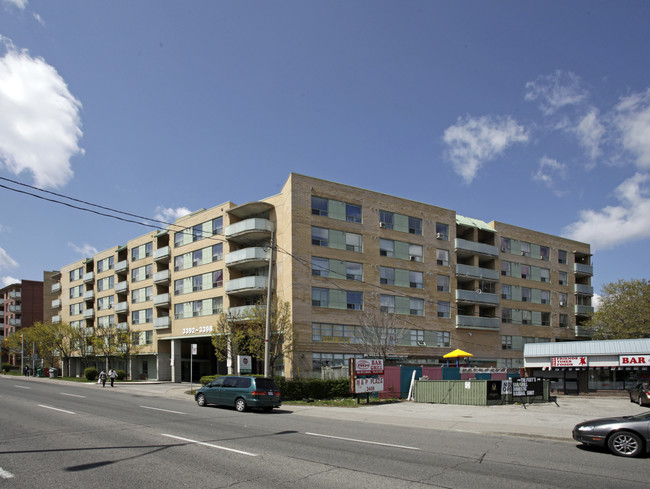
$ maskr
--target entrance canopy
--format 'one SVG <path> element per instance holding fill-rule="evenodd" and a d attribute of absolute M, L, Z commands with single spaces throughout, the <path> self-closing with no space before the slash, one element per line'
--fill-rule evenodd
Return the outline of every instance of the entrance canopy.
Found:
<path fill-rule="evenodd" d="M 448 367 L 449 363 L 449 358 L 456 358 L 456 366 L 460 365 L 459 364 L 459 358 L 466 358 L 473 357 L 473 354 L 464 351 L 459 349 L 455 350 L 444 355 L 443 354 L 443 358 L 447 358 L 448 359 L 447 364 Z"/>

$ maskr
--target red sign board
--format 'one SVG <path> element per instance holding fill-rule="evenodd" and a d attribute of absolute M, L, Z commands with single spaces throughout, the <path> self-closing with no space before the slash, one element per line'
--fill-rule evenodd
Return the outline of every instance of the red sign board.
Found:
<path fill-rule="evenodd" d="M 354 372 L 355 375 L 382 375 L 384 372 L 384 364 L 383 359 L 355 359 L 355 363 Z"/>
<path fill-rule="evenodd" d="M 582 356 L 578 357 L 555 357 L 551 359 L 551 367 L 586 367 L 588 364 L 586 356 Z"/>

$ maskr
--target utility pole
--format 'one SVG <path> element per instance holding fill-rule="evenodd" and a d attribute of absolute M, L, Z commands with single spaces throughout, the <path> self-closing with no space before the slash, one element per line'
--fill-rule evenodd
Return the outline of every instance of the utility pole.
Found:
<path fill-rule="evenodd" d="M 264 376 L 268 378 L 271 377 L 270 368 L 270 321 L 271 311 L 272 289 L 272 280 L 273 258 L 274 242 L 275 232 L 272 230 L 271 237 L 270 253 L 269 264 L 267 286 L 266 322 L 265 323 L 265 340 L 264 363 Z"/>

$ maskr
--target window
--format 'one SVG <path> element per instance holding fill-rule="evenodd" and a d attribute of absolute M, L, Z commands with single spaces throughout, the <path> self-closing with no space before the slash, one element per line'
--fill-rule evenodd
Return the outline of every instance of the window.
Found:
<path fill-rule="evenodd" d="M 418 345 L 422 346 L 425 344 L 424 337 L 424 330 L 411 330 L 410 333 L 410 345 L 413 346 L 418 346 Z"/>
<path fill-rule="evenodd" d="M 530 256 L 530 247 L 531 249 L 530 243 L 521 241 L 523 242 L 520 242 L 520 251 L 522 256 Z"/>
<path fill-rule="evenodd" d="M 136 311 L 132 311 L 132 323 L 133 325 L 149 323 L 153 322 L 153 309 L 151 308 Z"/>
<path fill-rule="evenodd" d="M 437 265 L 444 266 L 448 266 L 449 264 L 449 251 L 447 250 L 443 250 L 440 249 L 436 250 L 436 261 Z"/>
<path fill-rule="evenodd" d="M 214 288 L 223 286 L 223 272 L 222 270 L 218 270 L 213 272 L 212 273 L 212 287 Z"/>
<path fill-rule="evenodd" d="M 380 227 L 388 229 L 393 229 L 393 222 L 394 214 L 391 212 L 384 211 L 380 210 L 379 215 Z"/>
<path fill-rule="evenodd" d="M 532 324 L 532 311 L 523 310 L 521 311 L 522 317 L 522 324 L 527 325 Z"/>
<path fill-rule="evenodd" d="M 451 333 L 447 332 L 438 331 L 437 333 L 436 331 L 436 347 L 442 348 L 443 347 L 449 347 L 450 345 L 450 334 Z"/>
<path fill-rule="evenodd" d="M 548 312 L 542 312 L 541 315 L 541 325 L 544 326 L 550 326 L 550 313 Z"/>
<path fill-rule="evenodd" d="M 203 249 L 199 250 L 197 250 L 192 253 L 192 267 L 197 267 L 203 264 Z"/>
<path fill-rule="evenodd" d="M 526 279 L 530 278 L 530 266 L 522 264 L 520 270 L 521 268 L 521 277 L 522 279 Z"/>
<path fill-rule="evenodd" d="M 329 264 L 329 260 L 325 258 L 312 257 L 312 264 L 311 268 L 312 272 L 312 276 L 328 277 Z"/>
<path fill-rule="evenodd" d="M 559 302 L 561 307 L 565 307 L 568 305 L 567 298 L 567 294 L 565 293 L 559 293 Z"/>
<path fill-rule="evenodd" d="M 450 277 L 445 275 L 437 275 L 437 291 L 442 292 L 449 292 L 450 290 Z"/>
<path fill-rule="evenodd" d="M 136 261 L 148 257 L 152 256 L 153 250 L 153 243 L 149 242 L 131 249 L 131 261 Z"/>
<path fill-rule="evenodd" d="M 221 261 L 223 258 L 223 245 L 224 244 L 220 243 L 219 244 L 212 246 L 212 260 L 213 262 L 217 261 Z"/>
<path fill-rule="evenodd" d="M 324 216 L 324 217 L 328 216 L 328 200 L 320 197 L 312 196 L 311 198 L 312 210 L 312 214 L 315 215 Z"/>
<path fill-rule="evenodd" d="M 114 315 L 109 315 L 105 316 L 102 316 L 97 318 L 97 324 L 98 328 L 110 328 L 114 327 Z"/>
<path fill-rule="evenodd" d="M 212 224 L 212 234 L 214 235 L 218 235 L 223 234 L 223 217 L 220 216 L 220 217 L 213 219 Z"/>
<path fill-rule="evenodd" d="M 399 314 L 424 316 L 424 303 L 423 299 L 412 298 L 400 296 L 384 295 L 380 295 L 380 310 L 383 312 Z"/>
<path fill-rule="evenodd" d="M 550 281 L 550 269 L 540 268 L 540 281 L 549 283 Z"/>
<path fill-rule="evenodd" d="M 104 310 L 112 308 L 114 303 L 114 297 L 115 296 L 111 295 L 110 296 L 102 297 L 103 298 L 98 298 L 97 303 L 97 309 L 100 310 Z"/>
<path fill-rule="evenodd" d="M 350 280 L 354 280 L 361 281 L 362 279 L 362 275 L 363 271 L 361 263 L 345 262 L 346 270 L 346 279 Z"/>
<path fill-rule="evenodd" d="M 418 262 L 422 262 L 423 261 L 422 256 L 422 246 L 420 245 L 409 244 L 409 260 Z"/>
<path fill-rule="evenodd" d="M 511 276 L 511 263 L 506 261 L 502 261 L 501 264 L 501 275 L 504 276 Z"/>
<path fill-rule="evenodd" d="M 568 328 L 569 324 L 569 316 L 566 314 L 560 314 L 559 317 L 559 327 L 564 328 Z"/>
<path fill-rule="evenodd" d="M 355 292 L 347 291 L 347 310 L 363 310 L 363 294 L 360 292 Z"/>
<path fill-rule="evenodd" d="M 318 288 L 312 287 L 312 306 L 321 307 L 328 307 L 329 301 L 329 290 L 327 289 Z"/>
<path fill-rule="evenodd" d="M 409 217 L 408 220 L 408 228 L 409 226 L 408 232 L 411 234 L 422 235 L 422 219 L 413 217 Z"/>
<path fill-rule="evenodd" d="M 409 285 L 411 288 L 415 288 L 422 289 L 423 287 L 423 272 L 411 271 L 409 273 Z"/>
<path fill-rule="evenodd" d="M 153 287 L 149 286 L 144 288 L 136 289 L 131 292 L 131 303 L 138 303 L 152 300 Z"/>
<path fill-rule="evenodd" d="M 561 264 L 567 264 L 567 251 L 563 250 L 558 250 L 558 263 Z"/>
<path fill-rule="evenodd" d="M 446 301 L 438 301 L 437 306 L 438 311 L 437 312 L 437 317 L 442 318 L 449 318 L 450 316 L 450 303 Z"/>
<path fill-rule="evenodd" d="M 531 289 L 526 287 L 522 287 L 521 289 L 522 299 L 521 297 L 522 302 L 531 302 Z"/>
<path fill-rule="evenodd" d="M 152 278 L 152 264 L 148 264 L 148 265 L 141 267 L 136 268 L 132 270 L 132 274 L 131 279 L 132 282 L 136 282 Z"/>
<path fill-rule="evenodd" d="M 83 275 L 83 267 L 82 267 L 69 271 L 70 282 L 76 281 L 81 279 Z"/>
<path fill-rule="evenodd" d="M 550 291 L 545 290 L 541 290 L 540 292 L 541 302 L 543 304 L 550 304 Z"/>
<path fill-rule="evenodd" d="M 511 251 L 511 240 L 508 238 L 501 238 L 501 251 L 504 252 L 510 253 Z"/>
<path fill-rule="evenodd" d="M 99 273 L 110 270 L 114 268 L 114 257 L 112 256 L 104 259 L 100 260 L 97 261 L 97 272 Z"/>
<path fill-rule="evenodd" d="M 512 296 L 511 291 L 511 286 L 509 285 L 502 285 L 502 290 L 501 295 L 502 299 L 509 300 L 511 300 Z"/>
<path fill-rule="evenodd" d="M 362 223 L 362 208 L 358 205 L 346 204 L 346 220 L 349 222 Z"/>
<path fill-rule="evenodd" d="M 78 285 L 80 286 L 75 286 L 70 288 L 69 291 L 69 298 L 71 299 L 81 297 L 83 294 L 83 285 Z"/>
<path fill-rule="evenodd" d="M 345 233 L 346 243 L 346 250 L 351 251 L 358 252 L 362 252 L 362 236 L 358 234 L 350 233 Z"/>
<path fill-rule="evenodd" d="M 312 227 L 312 244 L 317 246 L 321 246 L 328 247 L 328 230 L 323 228 Z"/>
<path fill-rule="evenodd" d="M 449 226 L 446 224 L 437 222 L 436 225 L 436 237 L 437 239 L 448 240 L 449 238 Z"/>
<path fill-rule="evenodd" d="M 568 276 L 567 272 L 564 272 L 560 271 L 559 274 L 559 284 L 562 285 L 567 285 L 568 283 Z"/>
<path fill-rule="evenodd" d="M 380 295 L 380 308 L 381 312 L 390 313 L 395 313 L 395 297 L 388 295 Z"/>
<path fill-rule="evenodd" d="M 549 248 L 545 246 L 540 246 L 540 256 L 542 260 L 544 260 L 548 261 L 549 259 Z"/>
<path fill-rule="evenodd" d="M 394 257 L 395 255 L 395 248 L 394 241 L 385 239 L 380 239 L 380 256 Z"/>
<path fill-rule="evenodd" d="M 513 337 L 504 335 L 503 337 L 502 335 L 502 350 L 511 350 L 512 348 L 512 343 Z"/>
<path fill-rule="evenodd" d="M 351 222 L 362 223 L 362 206 L 351 204 L 329 199 L 313 196 L 311 197 L 312 214 L 315 215 Z"/>
<path fill-rule="evenodd" d="M 97 281 L 97 290 L 100 292 L 106 290 L 112 289 L 114 286 L 114 276 L 110 276 L 104 278 Z"/>
<path fill-rule="evenodd" d="M 221 314 L 223 311 L 222 305 L 223 301 L 222 297 L 216 297 L 207 299 L 182 303 L 178 303 L 174 305 L 174 311 L 175 319 L 181 319 L 195 317 Z"/>
<path fill-rule="evenodd" d="M 502 323 L 511 323 L 512 321 L 512 309 L 507 308 L 503 308 L 501 312 L 501 317 Z"/>
<path fill-rule="evenodd" d="M 409 314 L 411 315 L 424 316 L 424 303 L 423 299 L 411 298 L 409 300 Z"/>
<path fill-rule="evenodd" d="M 384 267 L 380 267 L 380 284 L 387 285 L 394 285 L 395 281 L 395 269 Z"/>

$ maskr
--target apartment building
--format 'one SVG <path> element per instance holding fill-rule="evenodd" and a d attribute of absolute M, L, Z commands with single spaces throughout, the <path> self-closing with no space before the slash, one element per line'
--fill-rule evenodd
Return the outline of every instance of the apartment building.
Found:
<path fill-rule="evenodd" d="M 435 365 L 441 363 L 443 355 L 457 348 L 473 353 L 473 366 L 522 367 L 524 343 L 588 339 L 582 325 L 592 312 L 590 245 L 499 222 L 487 222 L 458 215 L 455 211 L 402 198 L 292 173 L 278 195 L 240 205 L 230 202 L 194 212 L 162 230 L 157 230 L 62 268 L 53 287 L 54 321 L 64 321 L 90 334 L 104 327 L 130 331 L 140 348 L 129 367 L 133 377 L 176 381 L 189 380 L 190 360 L 195 378 L 233 368 L 218 363 L 210 340 L 217 317 L 223 312 L 234 318 L 265 297 L 270 283 L 276 297 L 291 304 L 295 346 L 273 373 L 291 377 L 319 376 L 321 366 L 343 364 L 351 357 L 363 355 L 358 336 L 362 317 L 381 312 L 391 313 L 393 321 L 388 362 Z M 80 375 L 81 361 L 72 364 Z M 197 344 L 197 354 L 191 355 L 192 345 Z"/>

